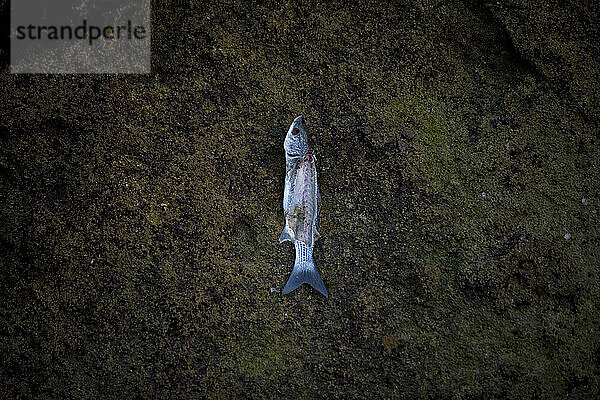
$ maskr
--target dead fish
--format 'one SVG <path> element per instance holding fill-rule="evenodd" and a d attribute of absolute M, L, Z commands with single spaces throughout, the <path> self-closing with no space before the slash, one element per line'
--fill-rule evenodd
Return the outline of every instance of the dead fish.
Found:
<path fill-rule="evenodd" d="M 313 258 L 313 250 L 320 237 L 319 228 L 319 214 L 321 206 L 321 200 L 317 182 L 316 161 L 314 152 L 309 149 L 307 132 L 303 117 L 299 116 L 292 123 L 287 133 L 284 143 L 286 162 L 286 172 L 283 203 L 285 226 L 278 242 L 290 241 L 294 244 L 296 251 L 296 258 L 292 273 L 281 294 L 288 294 L 306 282 L 328 299 L 328 294 L 324 283 L 315 265 Z"/>

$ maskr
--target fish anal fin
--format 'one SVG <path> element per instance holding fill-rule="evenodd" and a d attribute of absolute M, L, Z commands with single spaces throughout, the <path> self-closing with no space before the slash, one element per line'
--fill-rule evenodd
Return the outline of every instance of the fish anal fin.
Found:
<path fill-rule="evenodd" d="M 281 243 L 285 241 L 289 241 L 293 242 L 294 240 L 292 236 L 292 232 L 286 224 L 281 234 L 279 239 L 279 243 Z"/>

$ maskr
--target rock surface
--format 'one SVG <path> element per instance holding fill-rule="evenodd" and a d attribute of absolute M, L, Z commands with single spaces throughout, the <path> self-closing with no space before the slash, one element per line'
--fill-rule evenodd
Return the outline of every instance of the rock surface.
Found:
<path fill-rule="evenodd" d="M 598 11 L 594 2 L 519 2 L 431 1 L 338 3 L 312 2 L 185 2 L 170 0 L 156 3 L 153 10 L 153 73 L 146 76 L 54 76 L 10 75 L 5 61 L 0 76 L 0 279 L 2 295 L 2 356 L 0 390 L 11 398 L 364 398 L 598 398 L 600 380 L 600 305 L 598 208 L 600 204 L 600 143 L 598 124 Z M 330 294 L 329 301 L 306 286 L 283 298 L 280 293 L 295 260 L 292 247 L 276 243 L 283 225 L 281 202 L 285 167 L 282 142 L 290 121 L 304 114 L 316 152 L 323 203 L 321 226 L 323 245 L 314 255 Z M 1 0 L 3 20 L 8 18 L 8 0 Z"/>

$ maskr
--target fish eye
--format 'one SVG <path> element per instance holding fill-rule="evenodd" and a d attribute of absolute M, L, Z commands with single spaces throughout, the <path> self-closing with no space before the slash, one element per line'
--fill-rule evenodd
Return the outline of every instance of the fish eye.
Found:
<path fill-rule="evenodd" d="M 297 128 L 293 128 L 292 133 L 293 135 L 297 135 L 299 133 L 299 129 Z"/>

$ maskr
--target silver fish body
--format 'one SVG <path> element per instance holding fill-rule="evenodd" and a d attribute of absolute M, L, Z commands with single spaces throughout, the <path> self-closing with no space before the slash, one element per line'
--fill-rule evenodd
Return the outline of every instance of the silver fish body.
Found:
<path fill-rule="evenodd" d="M 303 284 L 307 283 L 328 298 L 327 291 L 313 260 L 313 250 L 320 237 L 319 228 L 319 215 L 321 203 L 317 180 L 316 161 L 313 151 L 309 149 L 306 129 L 303 117 L 299 116 L 294 120 L 289 129 L 284 144 L 284 148 L 286 155 L 286 172 L 283 205 L 285 220 L 285 226 L 278 242 L 290 241 L 294 244 L 296 251 L 296 258 L 293 270 L 283 290 L 283 294 L 287 294 Z"/>

